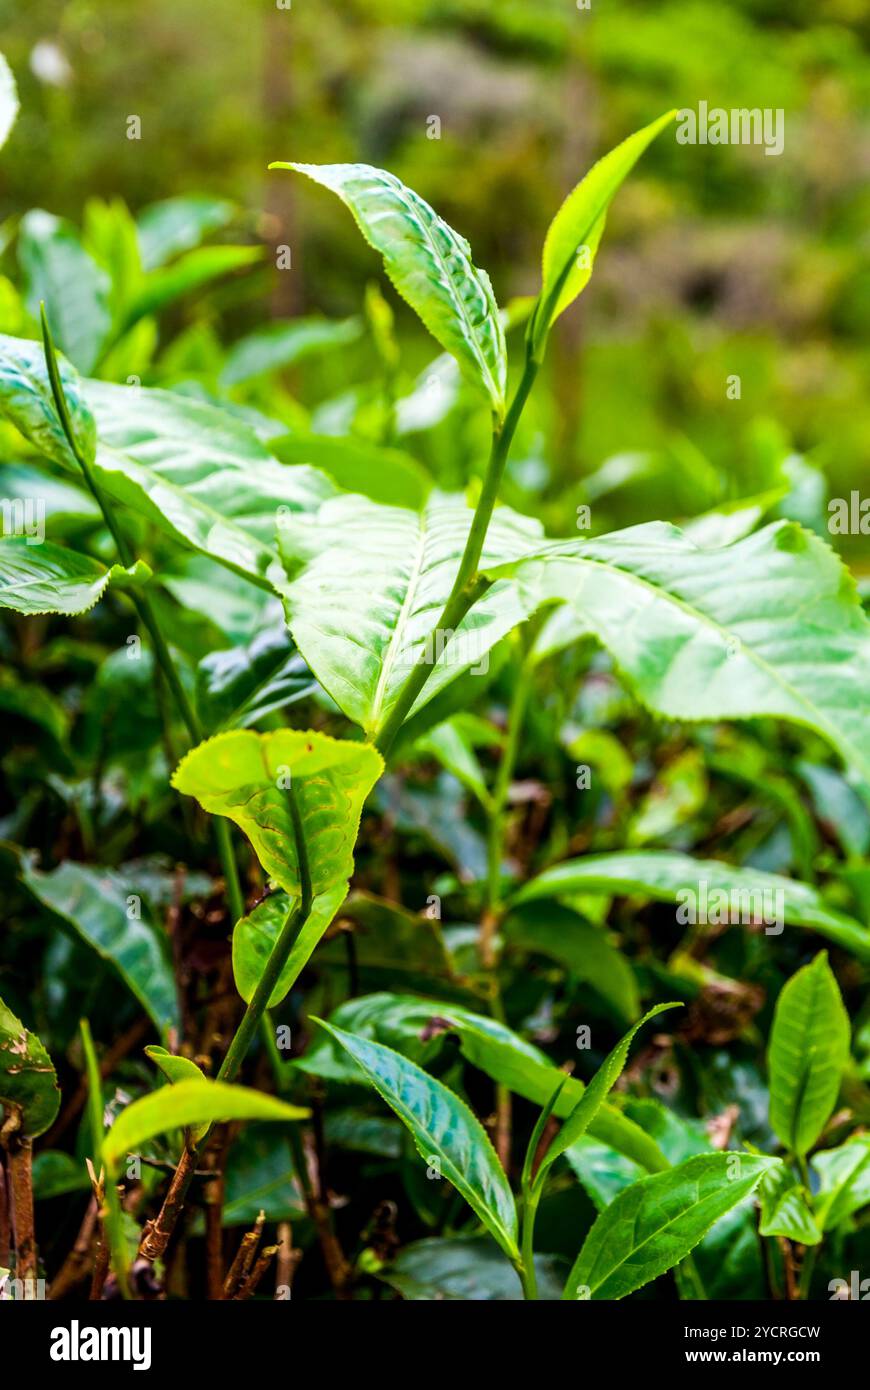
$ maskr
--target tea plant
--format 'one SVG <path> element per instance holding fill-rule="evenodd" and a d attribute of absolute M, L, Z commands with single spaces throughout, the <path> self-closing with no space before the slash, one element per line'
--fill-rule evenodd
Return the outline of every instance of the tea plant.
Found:
<path fill-rule="evenodd" d="M 141 911 L 140 894 L 180 911 L 203 888 L 144 865 L 97 870 L 70 857 L 44 871 L 31 849 L 9 848 L 16 891 L 62 920 L 118 972 L 162 1042 L 145 1050 L 155 1070 L 150 1088 L 105 1122 L 99 1062 L 85 1024 L 81 1042 L 91 1099 L 86 1147 L 101 1233 L 91 1292 L 150 1293 L 203 1174 L 209 1293 L 250 1297 L 259 1221 L 229 1273 L 222 1264 L 221 1213 L 231 1124 L 251 1119 L 289 1127 L 293 1177 L 338 1298 L 382 1280 L 410 1296 L 428 1284 L 452 1291 L 477 1269 L 508 1297 L 623 1298 L 674 1268 L 681 1297 L 702 1297 L 719 1278 L 723 1240 L 768 1244 L 767 1292 L 809 1296 L 818 1248 L 841 1249 L 869 1195 L 870 1145 L 853 1121 L 868 1110 L 838 982 L 822 950 L 780 989 L 769 1039 L 769 1118 L 762 1143 L 732 1144 L 733 1115 L 714 1136 L 656 1101 L 614 1092 L 641 1027 L 677 1027 L 675 1010 L 728 983 L 703 961 L 704 943 L 737 919 L 774 937 L 803 931 L 832 943 L 850 986 L 866 977 L 870 934 L 859 918 L 867 889 L 858 849 L 828 885 L 647 843 L 682 822 L 678 803 L 699 764 L 684 762 L 623 839 L 589 854 L 567 829 L 522 884 L 506 868 L 514 775 L 554 663 L 602 650 L 643 711 L 662 722 L 750 722 L 719 755 L 722 772 L 775 799 L 814 878 L 813 825 L 756 729 L 790 727 L 840 759 L 849 780 L 818 760 L 843 797 L 866 798 L 870 779 L 868 624 L 849 573 L 825 541 L 786 518 L 756 529 L 758 508 L 725 509 L 703 518 L 714 547 L 661 522 L 587 538 L 547 540 L 539 523 L 498 503 L 510 449 L 556 322 L 589 283 L 612 197 L 673 112 L 636 133 L 596 164 L 560 207 L 545 238 L 539 295 L 503 314 L 466 241 L 394 175 L 366 165 L 277 164 L 337 193 L 382 261 L 392 284 L 457 366 L 491 422 L 489 458 L 473 495 L 437 490 L 415 460 L 396 448 L 395 346 L 386 301 L 369 291 L 368 328 L 378 349 L 381 443 L 289 430 L 187 395 L 82 380 L 53 339 L 87 372 L 97 360 L 62 270 L 42 313 L 42 342 L 8 335 L 0 339 L 0 404 L 12 442 L 52 483 L 87 490 L 86 548 L 11 534 L 0 541 L 0 603 L 36 623 L 88 613 L 101 599 L 129 606 L 148 655 L 148 691 L 119 666 L 105 675 L 93 776 L 71 798 L 90 859 L 106 834 L 122 857 L 131 839 L 107 806 L 104 771 L 112 756 L 111 710 L 136 740 L 134 699 L 155 723 L 194 844 L 200 812 L 210 818 L 232 929 L 232 974 L 245 1009 L 211 1078 L 215 1002 L 185 996 L 166 938 Z M 441 935 L 438 892 L 423 918 L 399 908 L 396 893 L 349 892 L 364 805 L 380 797 L 386 835 L 408 807 L 395 808 L 395 769 L 414 763 L 441 766 L 474 797 L 485 827 L 484 863 L 464 898 L 474 929 Z M 305 1126 L 324 1084 L 372 1088 L 403 1123 L 418 1154 L 411 1175 L 397 1131 L 380 1129 L 373 1152 L 402 1159 L 417 1210 L 448 1234 L 402 1250 L 374 1222 L 352 1260 L 342 1250 L 322 1173 L 322 1149 Z M 0 1007 L 2 1138 L 15 1235 L 15 1277 L 34 1278 L 37 1266 L 30 1173 L 32 1142 L 54 1126 L 60 1101 L 53 1067 L 40 1041 L 5 1005 Z M 599 992 L 609 1019 L 631 1024 L 585 1085 L 508 1025 L 523 961 L 542 955 Z M 314 956 L 333 961 L 343 935 L 352 995 L 315 1023 L 318 1037 L 286 1063 L 274 1018 Z M 613 898 L 688 905 L 688 938 L 663 966 L 648 952 L 637 976 L 602 925 Z M 538 1209 L 578 1179 L 598 1212 L 564 1269 L 535 1243 Z M 575 739 L 579 791 L 593 763 L 619 805 L 621 743 L 599 728 Z M 465 1064 L 494 1083 L 494 1142 L 469 1105 L 433 1071 L 461 1073 Z M 470 711 L 492 665 L 512 695 L 504 730 Z M 181 1132 L 168 1183 L 142 1176 L 139 1151 L 160 1135 Z M 166 804 L 159 771 L 126 763 L 125 780 L 151 816 Z M 278 1090 L 300 1105 L 236 1083 L 258 1039 Z M 473 1223 L 420 1192 L 420 1176 L 445 1179 L 472 1211 Z M 228 646 L 227 594 L 253 625 L 254 639 Z M 61 747 L 66 723 L 50 699 L 29 712 Z M 520 1158 L 515 1145 L 524 1101 L 539 1109 Z M 523 329 L 522 355 L 510 390 L 506 338 Z M 10 678 L 6 707 L 25 712 L 33 691 Z M 305 701 L 315 728 L 286 727 L 283 711 Z M 359 971 L 382 986 L 406 981 L 410 992 L 357 991 Z M 268 885 L 252 873 L 231 825 L 242 832 Z M 359 1144 L 378 1115 L 346 1116 Z M 847 1083 L 855 1100 L 841 1119 L 834 1112 Z M 678 998 L 640 1010 L 639 993 Z M 192 1013 L 205 1011 L 211 1033 L 196 1032 Z M 177 757 L 179 720 L 191 747 Z M 79 758 L 64 748 L 67 781 Z M 676 1036 L 646 1031 L 660 1048 Z"/>

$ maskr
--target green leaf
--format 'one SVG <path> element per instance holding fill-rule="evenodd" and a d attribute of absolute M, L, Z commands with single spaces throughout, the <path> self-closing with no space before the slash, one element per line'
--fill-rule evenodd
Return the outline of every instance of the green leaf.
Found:
<path fill-rule="evenodd" d="M 72 467 L 80 477 L 80 468 L 73 458 L 55 407 L 41 343 L 0 334 L 0 412 L 40 452 L 66 468 Z M 89 463 L 93 460 L 96 448 L 96 429 L 92 414 L 83 396 L 80 381 L 73 367 L 62 357 L 58 357 L 58 367 L 74 430 L 80 449 Z"/>
<path fill-rule="evenodd" d="M 607 1096 L 620 1076 L 625 1065 L 630 1045 L 635 1035 L 644 1024 L 664 1011 L 681 1006 L 677 1003 L 663 1003 L 653 1007 L 623 1036 L 615 1047 L 608 1055 L 584 1090 L 582 1097 L 567 1117 L 560 1130 L 548 1148 L 539 1166 L 535 1180 L 536 1186 L 541 1185 L 552 1163 L 587 1131 L 599 1112 Z"/>
<path fill-rule="evenodd" d="M 673 1267 L 696 1246 L 713 1223 L 754 1190 L 764 1174 L 780 1160 L 723 1152 L 691 1158 L 669 1171 L 640 1179 L 621 1193 L 594 1222 L 568 1278 L 563 1295 L 564 1299 L 621 1299 Z"/>
<path fill-rule="evenodd" d="M 382 255 L 389 278 L 443 348 L 455 356 L 466 378 L 487 392 L 498 420 L 503 419 L 506 375 L 506 355 L 503 327 L 488 275 L 472 265 L 470 245 L 442 220 L 420 196 L 387 171 L 363 164 L 314 165 L 295 163 L 275 163 L 269 167 L 296 170 L 336 193 L 349 208 L 364 238 Z"/>
<path fill-rule="evenodd" d="M 303 658 L 294 648 L 284 625 L 280 624 L 258 632 L 250 643 L 211 652 L 199 662 L 196 675 L 197 707 L 206 732 L 253 725 L 268 715 L 311 696 L 318 688 Z"/>
<path fill-rule="evenodd" d="M 764 1237 L 781 1236 L 808 1246 L 818 1244 L 823 1237 L 808 1203 L 806 1189 L 797 1182 L 784 1164 L 765 1174 L 759 1186 L 758 1193 L 761 1209 L 759 1232 Z"/>
<path fill-rule="evenodd" d="M 271 322 L 232 344 L 228 350 L 220 378 L 221 386 L 233 386 L 290 366 L 309 357 L 337 350 L 360 338 L 362 331 L 362 321 L 357 317 L 334 321 L 316 316 Z"/>
<path fill-rule="evenodd" d="M 37 1036 L 28 1030 L 0 999 L 0 1106 L 19 1115 L 21 1130 L 26 1137 L 33 1138 L 43 1133 L 51 1126 L 59 1109 L 60 1097 L 55 1070 L 47 1051 Z"/>
<path fill-rule="evenodd" d="M 818 1138 L 835 1106 L 850 1047 L 850 1026 L 837 983 L 828 963 L 826 952 L 820 952 L 812 963 L 799 970 L 783 988 L 777 1000 L 769 1044 L 770 1124 L 783 1144 L 793 1154 L 804 1155 Z"/>
<path fill-rule="evenodd" d="M 183 1081 L 161 1089 L 131 1103 L 118 1116 L 103 1143 L 103 1158 L 108 1170 L 114 1174 L 122 1158 L 155 1136 L 173 1129 L 239 1120 L 297 1121 L 308 1117 L 309 1111 L 248 1088 L 201 1079 Z"/>
<path fill-rule="evenodd" d="M 463 1101 L 441 1083 L 391 1049 L 317 1020 L 354 1059 L 375 1089 L 406 1125 L 422 1158 L 428 1163 L 439 1158 L 442 1174 L 465 1199 L 511 1260 L 519 1259 L 517 1217 L 510 1186 L 485 1130 Z"/>
<path fill-rule="evenodd" d="M 405 1244 L 392 1262 L 377 1270 L 377 1277 L 400 1294 L 405 1301 L 520 1301 L 523 1297 L 518 1273 L 506 1260 L 496 1244 L 487 1237 L 455 1238 L 448 1239 L 428 1238 Z M 542 1301 L 558 1301 L 564 1275 L 554 1257 L 541 1255 L 535 1258 L 538 1298 Z"/>
<path fill-rule="evenodd" d="M 453 1003 L 382 993 L 351 1001 L 333 1013 L 333 1020 L 357 1035 L 384 1042 L 422 1061 L 426 1049 L 419 1039 L 436 1025 L 435 1036 L 451 1033 L 458 1037 L 463 1057 L 490 1077 L 540 1107 L 546 1104 L 565 1075 L 537 1048 L 504 1025 Z M 655 1172 L 668 1164 L 657 1144 L 638 1126 L 611 1105 L 605 1104 L 591 1123 L 591 1132 L 647 1169 Z M 331 1048 L 324 1042 L 308 1052 L 296 1065 L 307 1072 L 346 1081 L 350 1079 L 345 1068 L 338 1067 Z M 566 1118 L 585 1092 L 581 1081 L 568 1077 L 553 1111 L 560 1118 Z"/>
<path fill-rule="evenodd" d="M 776 935 L 780 909 L 783 922 L 817 931 L 864 960 L 870 960 L 870 932 L 853 919 L 828 907 L 821 893 L 805 884 L 754 868 L 734 866 L 717 860 L 705 860 L 670 851 L 634 851 L 593 855 L 557 864 L 523 886 L 513 898 L 514 906 L 551 898 L 570 898 L 573 894 L 641 895 L 660 901 L 679 902 L 680 920 L 688 922 L 706 905 L 706 919 L 714 925 L 724 925 L 731 919 L 745 923 L 766 921 Z M 690 911 L 694 903 L 699 911 Z"/>
<path fill-rule="evenodd" d="M 285 729 L 262 734 L 247 730 L 220 734 L 199 745 L 184 758 L 171 779 L 177 791 L 196 797 L 206 811 L 228 817 L 248 836 L 265 871 L 292 897 L 299 897 L 300 885 L 293 829 L 285 788 L 292 782 L 311 862 L 312 887 L 316 898 L 347 884 L 353 870 L 353 851 L 364 801 L 383 769 L 382 758 L 370 745 L 337 740 L 319 732 Z"/>
<path fill-rule="evenodd" d="M 68 861 L 45 874 L 33 868 L 32 857 L 23 856 L 20 878 L 30 892 L 47 908 L 63 919 L 101 956 L 112 964 L 161 1033 L 167 1028 L 180 1026 L 175 981 L 166 941 L 149 921 L 144 904 L 131 901 L 132 884 L 109 869 L 99 869 Z"/>
<path fill-rule="evenodd" d="M 440 989 L 451 976 L 451 967 L 438 922 L 430 919 L 425 913 L 415 914 L 391 902 L 367 893 L 354 892 L 341 907 L 341 920 L 345 929 L 352 927 L 353 958 L 356 971 L 367 990 L 387 985 L 395 988 L 400 980 L 406 988 L 425 988 L 437 980 Z M 346 930 L 325 945 L 319 954 L 318 965 L 321 969 L 336 969 L 347 974 Z"/>
<path fill-rule="evenodd" d="M 160 311 L 184 296 L 234 271 L 248 267 L 262 258 L 263 250 L 258 246 L 208 246 L 192 250 L 170 265 L 153 271 L 146 275 L 139 291 L 128 308 L 123 323 L 123 329 L 128 329 L 140 319 Z"/>
<path fill-rule="evenodd" d="M 815 1154 L 810 1163 L 819 1175 L 820 1183 L 815 1203 L 817 1219 L 823 1231 L 833 1230 L 842 1225 L 849 1216 L 870 1204 L 870 1135 L 862 1134 L 854 1137 L 841 1146 Z"/>
<path fill-rule="evenodd" d="M 396 449 L 377 446 L 361 440 L 341 438 L 325 435 L 294 433 L 270 440 L 270 448 L 282 462 L 296 465 L 307 464 L 322 470 L 344 491 L 360 494 L 381 505 L 420 510 L 432 488 L 432 478 L 412 456 Z"/>
<path fill-rule="evenodd" d="M 118 564 L 108 568 L 89 557 L 48 542 L 31 545 L 27 536 L 0 538 L 0 606 L 27 615 L 48 613 L 79 614 L 91 609 L 103 595 L 111 582 L 138 586 L 150 576 L 150 568 L 139 560 L 128 569 Z"/>
<path fill-rule="evenodd" d="M 866 736 L 866 691 L 870 682 L 870 623 L 862 610 L 852 577 L 829 545 L 792 522 L 777 522 L 722 550 L 700 550 L 675 527 L 655 522 L 585 542 L 553 542 L 527 558 L 485 568 L 492 578 L 517 577 L 528 611 L 553 601 L 562 604 L 545 624 L 535 648 L 541 656 L 591 634 L 607 649 L 637 698 L 655 713 L 680 720 L 746 719 L 766 715 L 794 721 L 822 734 L 839 752 L 847 764 L 870 786 L 870 741 Z"/>
<path fill-rule="evenodd" d="M 461 496 L 433 493 L 422 512 L 379 506 L 361 497 L 346 494 L 327 501 L 312 520 L 287 518 L 280 535 L 281 551 L 289 568 L 298 558 L 309 562 L 286 590 L 287 619 L 296 642 L 314 673 L 346 715 L 374 736 L 383 726 L 415 663 L 422 657 L 435 667 L 413 708 L 417 710 L 465 670 L 486 671 L 490 648 L 522 619 L 524 613 L 512 584 L 496 584 L 477 602 L 455 632 L 441 632 L 430 642 L 434 622 L 448 597 L 471 524 L 472 513 Z M 496 510 L 485 543 L 485 560 L 492 565 L 529 549 L 540 534 L 539 524 L 505 509 Z"/>
<path fill-rule="evenodd" d="M 171 1053 L 162 1046 L 150 1045 L 145 1047 L 145 1053 L 155 1064 L 169 1081 L 174 1084 L 188 1080 L 203 1080 L 207 1079 L 201 1069 L 191 1060 L 181 1055 Z"/>
<path fill-rule="evenodd" d="M 105 272 L 84 249 L 77 233 L 71 224 L 40 209 L 31 209 L 22 220 L 19 236 L 19 259 L 25 279 L 27 307 L 34 318 L 39 319 L 40 303 L 44 302 L 52 335 L 57 346 L 81 372 L 88 373 L 97 361 L 111 325 L 109 305 L 110 281 Z"/>
<path fill-rule="evenodd" d="M 633 1022 L 640 1015 L 640 998 L 636 976 L 628 959 L 612 942 L 606 929 L 594 925 L 576 912 L 554 901 L 544 900 L 513 910 L 504 922 L 503 933 L 507 944 L 529 953 L 539 953 L 559 962 L 581 981 L 589 984 L 611 1008 L 621 1021 Z"/>
<path fill-rule="evenodd" d="M 0 149 L 4 145 L 15 122 L 19 108 L 19 104 L 14 76 L 5 57 L 0 52 Z"/>
<path fill-rule="evenodd" d="M 282 928 L 295 902 L 283 890 L 269 895 L 249 913 L 238 921 L 234 929 L 232 945 L 233 972 L 237 989 L 246 1003 L 251 1000 Z M 347 892 L 346 882 L 340 881 L 327 891 L 316 896 L 307 921 L 301 927 L 266 1007 L 272 1008 L 282 1001 L 304 967 L 342 904 Z"/>
<path fill-rule="evenodd" d="M 604 228 L 607 210 L 612 199 L 640 156 L 655 137 L 673 121 L 677 111 L 672 110 L 629 137 L 595 164 L 589 172 L 567 197 L 550 225 L 544 244 L 542 286 L 539 305 L 533 324 L 533 339 L 537 354 L 543 345 L 552 324 L 580 293 L 590 278 L 594 260 Z"/>
<path fill-rule="evenodd" d="M 137 218 L 138 238 L 143 268 L 148 271 L 158 268 L 180 253 L 193 249 L 209 234 L 226 225 L 233 216 L 234 208 L 230 202 L 201 195 L 183 195 L 150 204 L 141 211 Z"/>

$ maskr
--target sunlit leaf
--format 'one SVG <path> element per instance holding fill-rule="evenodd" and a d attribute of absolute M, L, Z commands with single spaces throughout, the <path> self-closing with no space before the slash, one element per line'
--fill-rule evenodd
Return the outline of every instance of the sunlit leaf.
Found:
<path fill-rule="evenodd" d="M 769 1043 L 770 1109 L 771 1125 L 786 1148 L 797 1155 L 803 1155 L 815 1142 L 834 1109 L 849 1052 L 850 1024 L 837 983 L 824 952 L 820 952 L 811 964 L 803 967 L 787 981 L 777 1000 Z"/>

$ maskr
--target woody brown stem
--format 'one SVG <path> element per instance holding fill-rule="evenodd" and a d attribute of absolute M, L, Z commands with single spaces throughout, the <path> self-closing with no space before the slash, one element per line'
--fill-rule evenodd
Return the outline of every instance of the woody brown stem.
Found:
<path fill-rule="evenodd" d="M 32 1176 L 32 1140 L 20 1133 L 18 1116 L 12 1116 L 4 1125 L 0 1135 L 5 1150 L 12 1228 L 16 1258 L 16 1278 L 22 1281 L 37 1279 L 37 1255 L 35 1239 Z"/>
<path fill-rule="evenodd" d="M 61 1299 L 85 1277 L 90 1261 L 93 1242 L 97 1222 L 98 1210 L 96 1199 L 91 1198 L 72 1248 L 50 1286 L 48 1294 L 49 1299 L 53 1301 Z"/>
<path fill-rule="evenodd" d="M 145 1225 L 139 1247 L 139 1258 L 153 1262 L 163 1256 L 180 1214 L 196 1168 L 196 1155 L 186 1146 L 172 1179 L 164 1201 L 156 1218 Z"/>
<path fill-rule="evenodd" d="M 221 1297 L 225 1299 L 232 1299 L 249 1274 L 254 1261 L 265 1221 L 265 1213 L 261 1210 L 253 1228 L 243 1236 L 241 1243 L 224 1282 Z"/>
<path fill-rule="evenodd" d="M 252 1270 L 235 1294 L 233 1298 L 237 1301 L 247 1300 L 252 1296 L 279 1249 L 279 1245 L 273 1245 L 265 1247 L 257 1259 Z"/>

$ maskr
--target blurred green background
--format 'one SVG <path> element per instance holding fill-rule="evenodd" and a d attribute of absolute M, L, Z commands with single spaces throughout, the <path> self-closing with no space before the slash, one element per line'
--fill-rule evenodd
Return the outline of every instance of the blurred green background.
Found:
<path fill-rule="evenodd" d="M 285 9 L 271 0 L 154 0 L 142 7 L 125 0 L 38 0 L 28 5 L 0 0 L 2 44 L 18 82 L 22 111 L 2 158 L 2 219 L 10 246 L 2 268 L 13 277 L 15 223 L 27 208 L 41 207 L 79 223 L 88 197 L 123 198 L 135 212 L 155 200 L 197 191 L 230 199 L 238 208 L 232 239 L 264 244 L 263 262 L 174 313 L 160 334 L 187 332 L 186 350 L 172 359 L 174 376 L 205 378 L 208 341 L 232 341 L 269 318 L 321 312 L 341 318 L 361 311 L 363 287 L 380 269 L 343 208 L 288 173 L 266 173 L 268 160 L 365 160 L 394 170 L 471 240 L 476 262 L 489 270 L 501 303 L 536 291 L 542 238 L 559 201 L 599 154 L 670 106 L 783 107 L 785 151 L 769 158 L 761 146 L 680 146 L 672 136 L 660 137 L 617 198 L 591 287 L 558 327 L 541 394 L 516 444 L 507 500 L 540 513 L 555 532 L 572 530 L 578 502 L 597 504 L 596 529 L 661 516 L 679 518 L 760 490 L 793 450 L 825 473 L 828 497 L 870 492 L 868 185 L 870 68 L 865 45 L 870 25 L 868 0 L 594 1 L 584 10 L 572 0 L 295 0 Z M 343 418 L 336 400 L 371 370 L 364 342 L 288 372 L 280 387 L 312 409 L 321 433 Z M 487 428 L 472 410 L 462 428 L 420 439 L 415 448 L 447 482 L 465 481 Z M 435 354 L 411 315 L 390 293 L 408 382 Z M 812 475 L 799 475 L 789 510 L 824 515 L 813 493 Z M 845 537 L 841 543 L 860 570 L 867 569 L 867 538 Z M 291 247 L 292 270 L 274 268 L 278 245 Z M 127 139 L 129 116 L 141 117 L 141 140 Z M 741 398 L 728 399 L 727 379 L 740 376 Z M 167 384 L 166 361 L 149 379 Z"/>

